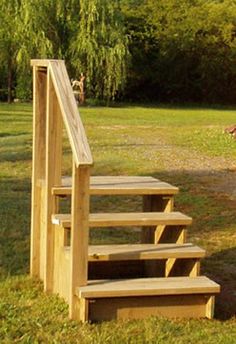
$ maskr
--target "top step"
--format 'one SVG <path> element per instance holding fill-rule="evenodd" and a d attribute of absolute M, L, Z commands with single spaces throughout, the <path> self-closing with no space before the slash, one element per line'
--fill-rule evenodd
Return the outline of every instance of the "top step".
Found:
<path fill-rule="evenodd" d="M 179 189 L 171 184 L 161 181 L 152 177 L 128 176 L 92 176 L 90 179 L 90 194 L 93 195 L 156 195 L 173 195 L 178 193 Z M 62 182 L 63 186 L 56 186 L 52 188 L 52 193 L 55 195 L 71 195 L 71 178 L 63 178 Z"/>

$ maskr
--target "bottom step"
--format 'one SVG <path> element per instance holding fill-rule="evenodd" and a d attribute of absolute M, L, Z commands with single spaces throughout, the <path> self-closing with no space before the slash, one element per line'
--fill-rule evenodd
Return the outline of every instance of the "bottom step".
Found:
<path fill-rule="evenodd" d="M 85 321 L 100 321 L 116 319 L 141 319 L 150 316 L 162 316 L 176 318 L 196 318 L 203 317 L 212 318 L 214 311 L 214 295 L 220 291 L 220 286 L 214 282 L 203 276 L 194 278 L 184 277 L 162 278 L 152 278 L 125 280 L 108 280 L 92 281 L 86 286 L 77 289 L 77 294 L 80 300 L 80 304 L 83 305 L 83 315 L 80 311 L 80 320 Z"/>

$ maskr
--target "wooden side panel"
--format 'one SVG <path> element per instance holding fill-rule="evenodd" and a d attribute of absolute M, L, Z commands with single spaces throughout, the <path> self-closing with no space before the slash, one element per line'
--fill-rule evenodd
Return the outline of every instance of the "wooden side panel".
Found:
<path fill-rule="evenodd" d="M 40 209 L 40 224 L 39 222 L 40 230 L 40 279 L 44 281 L 45 275 L 45 266 L 46 262 L 45 260 L 46 240 L 46 216 L 45 218 L 46 212 L 45 202 L 46 194 L 46 190 L 45 183 L 41 183 L 41 187 L 40 188 L 41 192 L 41 196 L 40 203 L 41 204 Z"/>
<path fill-rule="evenodd" d="M 76 287 L 87 285 L 88 265 L 88 250 L 89 228 L 89 191 L 90 167 L 83 167 L 77 168 L 75 162 L 73 164 L 73 177 L 72 200 L 72 211 L 71 218 L 72 216 L 71 237 L 71 262 L 70 293 L 69 312 L 70 318 L 80 320 L 79 301 L 78 297 L 76 295 Z"/>
<path fill-rule="evenodd" d="M 70 275 L 70 264 L 71 254 L 70 250 L 65 250 L 64 245 L 64 233 L 65 229 L 61 227 L 57 226 L 55 229 L 54 250 L 54 259 L 53 282 L 53 292 L 57 294 L 65 299 L 65 301 L 69 302 L 69 295 L 70 287 L 69 289 Z"/>
<path fill-rule="evenodd" d="M 40 181 L 45 178 L 45 154 L 46 132 L 46 90 L 47 76 L 46 71 L 39 71 L 35 66 L 33 69 L 33 138 L 32 171 L 32 184 L 31 207 L 31 246 L 30 269 L 31 276 L 40 277 L 40 235 L 41 229 L 40 225 L 41 211 L 41 188 Z"/>
<path fill-rule="evenodd" d="M 134 319 L 142 319 L 151 316 L 162 316 L 172 318 L 193 318 L 206 317 L 206 312 L 209 296 L 197 294 L 196 295 L 160 296 L 146 297 L 114 298 L 108 298 L 89 300 L 89 306 L 88 317 L 90 321 L 107 321 L 115 319 L 121 320 Z"/>
<path fill-rule="evenodd" d="M 46 137 L 46 187 L 45 204 L 46 210 L 45 215 L 46 231 L 45 240 L 46 238 L 45 256 L 45 270 L 44 289 L 47 291 L 53 291 L 53 271 L 54 249 L 54 226 L 51 221 L 52 214 L 58 211 L 57 199 L 52 195 L 51 190 L 54 185 L 60 185 L 61 181 L 61 169 L 62 147 L 62 119 L 58 102 L 52 81 L 50 73 L 48 73 L 47 86 L 47 114 Z"/>

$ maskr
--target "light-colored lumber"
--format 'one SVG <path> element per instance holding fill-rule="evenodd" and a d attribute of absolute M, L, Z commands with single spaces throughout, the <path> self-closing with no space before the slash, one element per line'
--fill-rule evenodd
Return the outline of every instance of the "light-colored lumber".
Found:
<path fill-rule="evenodd" d="M 65 229 L 61 228 L 60 230 L 55 230 L 54 233 L 55 236 L 54 241 L 54 257 L 53 280 L 53 293 L 57 294 L 61 297 L 67 302 L 69 302 L 70 288 L 70 266 L 71 254 L 71 250 L 67 250 L 63 249 L 64 247 L 64 233 Z"/>
<path fill-rule="evenodd" d="M 163 182 L 151 177 L 125 176 L 112 177 L 106 176 L 92 176 L 90 179 L 90 194 L 93 195 L 155 195 L 155 194 L 168 196 L 174 195 L 178 193 L 178 188 L 167 183 Z M 56 195 L 71 195 L 71 178 L 67 178 L 62 181 L 67 185 L 59 186 L 54 186 L 52 189 L 52 193 Z M 168 204 L 168 201 L 164 202 Z"/>
<path fill-rule="evenodd" d="M 47 77 L 45 73 L 39 72 L 34 66 L 33 71 L 33 143 L 32 166 L 32 182 L 31 205 L 31 233 L 30 266 L 30 270 L 31 276 L 38 277 L 40 276 L 40 247 L 42 243 L 42 236 L 40 232 L 42 231 L 41 218 L 41 204 L 42 190 L 40 186 L 38 186 L 38 181 L 45 178 L 45 159 L 46 125 L 46 89 Z"/>
<path fill-rule="evenodd" d="M 152 316 L 158 317 L 177 318 L 204 318 L 206 315 L 206 303 L 210 296 L 202 294 L 187 295 L 169 295 L 133 297 L 100 298 L 101 299 L 88 300 L 89 312 L 89 321 L 99 322 L 100 321 L 120 320 L 143 319 Z"/>
<path fill-rule="evenodd" d="M 155 213 L 94 213 L 89 215 L 89 227 L 101 227 L 124 226 L 147 226 L 168 225 L 172 226 L 185 225 L 190 225 L 192 221 L 191 218 L 179 212 L 164 213 L 159 212 Z M 71 227 L 71 218 L 70 214 L 54 214 L 52 217 L 52 223 L 58 225 L 65 227 Z"/>
<path fill-rule="evenodd" d="M 215 301 L 215 296 L 213 296 L 215 295 L 211 296 L 208 300 L 206 307 L 206 312 L 205 316 L 209 319 L 212 319 L 214 315 Z"/>
<path fill-rule="evenodd" d="M 93 161 L 90 149 L 85 132 L 78 110 L 76 102 L 69 79 L 64 62 L 53 61 L 49 63 L 49 70 L 52 76 L 53 83 L 57 96 L 67 132 L 73 154 L 77 168 L 80 165 L 92 165 Z"/>
<path fill-rule="evenodd" d="M 192 258 L 201 258 L 205 256 L 205 251 L 198 247 L 191 244 L 161 244 L 157 245 L 153 244 L 138 244 L 130 245 L 93 245 L 89 246 L 89 261 L 105 261 L 128 260 L 144 260 L 161 259 L 165 259 Z"/>
<path fill-rule="evenodd" d="M 214 294 L 220 292 L 220 286 L 216 283 L 204 276 L 198 277 L 179 277 L 157 278 L 130 279 L 128 280 L 107 280 L 89 281 L 87 286 L 77 288 L 77 295 L 81 298 L 100 298 L 119 297 L 142 296 L 167 295 L 197 294 Z"/>
<path fill-rule="evenodd" d="M 54 212 L 58 210 L 57 201 L 51 193 L 51 189 L 54 184 L 59 184 L 61 180 L 61 168 L 62 146 L 62 119 L 58 102 L 52 81 L 50 72 L 48 72 L 47 91 L 47 112 L 46 135 L 46 170 L 45 183 L 46 187 L 45 204 L 45 208 L 46 238 L 45 236 L 46 243 L 45 252 L 43 253 L 45 258 L 45 270 L 44 287 L 45 291 L 53 291 L 53 279 L 54 257 L 54 227 L 51 221 L 51 217 Z"/>
<path fill-rule="evenodd" d="M 70 318 L 80 320 L 81 312 L 78 311 L 80 306 L 77 298 L 75 294 L 76 287 L 87 285 L 88 263 L 88 248 L 89 226 L 88 220 L 89 210 L 89 188 L 90 168 L 87 166 L 80 167 L 78 168 L 74 161 L 73 166 L 73 181 L 72 204 L 71 246 L 71 265 L 70 269 L 71 273 L 70 282 L 70 291 L 69 312 Z"/>
<path fill-rule="evenodd" d="M 36 67 L 48 67 L 50 63 L 64 63 L 64 61 L 63 60 L 47 59 L 31 59 L 31 66 Z"/>

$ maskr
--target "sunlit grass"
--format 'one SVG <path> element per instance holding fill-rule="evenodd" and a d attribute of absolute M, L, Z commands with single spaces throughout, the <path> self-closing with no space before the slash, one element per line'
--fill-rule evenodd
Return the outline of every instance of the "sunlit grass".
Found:
<path fill-rule="evenodd" d="M 235 294 L 236 268 L 236 227 L 235 200 L 230 200 L 227 195 L 211 192 L 209 186 L 214 190 L 215 174 L 204 174 L 204 165 L 205 161 L 210 165 L 214 158 L 235 160 L 236 141 L 224 132 L 224 128 L 235 123 L 235 110 L 224 108 L 196 108 L 161 106 L 126 106 L 110 108 L 96 107 L 82 107 L 81 112 L 88 136 L 95 162 L 93 175 L 152 175 L 181 187 L 181 192 L 176 198 L 176 208 L 194 217 L 193 225 L 189 228 L 188 239 L 208 250 L 208 257 L 202 262 L 202 273 L 210 276 L 222 283 L 223 295 L 217 298 L 216 317 L 226 321 L 186 320 L 169 320 L 153 318 L 140 321 L 80 325 L 67 319 L 67 305 L 55 296 L 50 296 L 43 293 L 41 283 L 28 278 L 29 263 L 31 152 L 32 138 L 32 106 L 28 104 L 20 104 L 14 105 L 0 104 L 0 289 L 0 343 L 9 343 L 158 343 L 162 344 L 181 343 L 214 343 L 231 344 L 236 343 L 236 321 L 234 317 L 236 306 Z M 92 210 L 129 211 L 141 209 L 141 198 L 92 197 Z M 105 239 L 109 242 L 136 242 L 138 238 L 138 230 L 134 235 L 128 230 L 119 231 L 105 230 L 91 232 L 92 242 L 101 243 Z M 188 170 L 187 150 L 191 155 L 204 159 L 200 167 Z M 64 173 L 68 174 L 71 169 L 71 156 L 65 139 Z M 227 164 L 218 167 L 217 173 L 227 169 Z"/>

